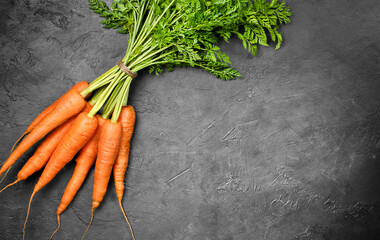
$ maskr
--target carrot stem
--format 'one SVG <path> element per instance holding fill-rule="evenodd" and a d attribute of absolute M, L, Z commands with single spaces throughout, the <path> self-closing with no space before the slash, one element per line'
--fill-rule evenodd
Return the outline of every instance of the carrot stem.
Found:
<path fill-rule="evenodd" d="M 91 217 L 90 222 L 86 229 L 86 230 L 81 239 L 82 240 L 83 240 L 88 230 L 92 223 L 93 219 L 94 212 L 94 208 L 91 208 Z"/>
<path fill-rule="evenodd" d="M 15 181 L 9 184 L 2 189 L 1 188 L 0 193 L 9 187 L 19 182 L 21 180 L 17 179 Z"/>
<path fill-rule="evenodd" d="M 123 101 L 122 102 L 122 106 L 127 106 L 129 93 L 130 85 L 131 84 L 129 84 L 124 95 Z"/>
<path fill-rule="evenodd" d="M 61 224 L 60 223 L 60 215 L 57 215 L 57 219 L 58 225 L 57 229 L 55 230 L 49 239 L 50 240 L 51 240 L 56 233 L 60 228 Z"/>
<path fill-rule="evenodd" d="M 125 73 L 123 74 L 119 73 L 115 79 L 107 86 L 106 90 L 102 93 L 97 102 L 89 113 L 88 116 L 92 117 L 96 115 L 96 114 L 101 108 L 111 93 L 123 76 L 127 75 Z"/>
<path fill-rule="evenodd" d="M 102 115 L 104 119 L 107 119 L 110 115 L 114 109 L 115 107 L 117 98 L 119 94 L 122 90 L 123 84 L 123 82 L 119 82 L 115 89 L 113 91 L 103 109 L 103 115 Z"/>
<path fill-rule="evenodd" d="M 149 59 L 154 56 L 158 55 L 158 53 L 162 52 L 168 48 L 174 45 L 175 44 L 171 44 L 167 46 L 156 51 L 152 53 L 147 56 L 144 55 L 146 54 L 143 54 L 138 58 L 131 63 L 130 64 L 129 68 L 133 68 L 140 63 L 145 61 Z M 152 51 L 151 50 L 151 49 L 147 51 L 148 52 Z M 173 51 L 169 52 L 172 53 L 173 53 Z"/>
<path fill-rule="evenodd" d="M 121 111 L 122 106 L 127 103 L 127 100 L 130 86 L 132 79 L 131 77 L 128 77 L 124 83 L 121 91 L 120 94 L 118 94 L 115 104 L 115 106 L 113 110 L 112 117 L 111 121 L 115 123 L 118 119 Z"/>
<path fill-rule="evenodd" d="M 127 217 L 121 202 L 121 200 L 118 201 L 118 202 L 124 217 L 129 227 L 133 240 L 135 240 L 135 238 L 133 230 L 129 221 Z"/>
<path fill-rule="evenodd" d="M 99 99 L 102 94 L 106 89 L 106 87 L 104 86 L 100 88 L 99 88 L 89 102 L 93 107 Z"/>
<path fill-rule="evenodd" d="M 117 74 L 117 73 L 119 70 L 118 66 L 115 66 L 109 70 L 105 73 L 99 77 L 91 83 L 90 83 L 89 87 L 84 90 L 80 93 L 83 97 L 84 96 L 99 88 L 103 86 L 113 79 L 115 74 Z"/>

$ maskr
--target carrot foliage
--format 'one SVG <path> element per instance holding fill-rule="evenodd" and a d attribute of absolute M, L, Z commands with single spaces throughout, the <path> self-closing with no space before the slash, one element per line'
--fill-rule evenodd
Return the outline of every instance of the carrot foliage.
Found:
<path fill-rule="evenodd" d="M 233 68 L 230 59 L 218 46 L 220 39 L 228 42 L 231 37 L 236 36 L 241 40 L 244 47 L 249 52 L 256 56 L 258 45 L 268 46 L 270 40 L 276 44 L 275 49 L 280 48 L 282 41 L 282 34 L 278 31 L 281 24 L 286 24 L 290 22 L 291 12 L 284 2 L 260 0 L 169 0 L 115 0 L 111 7 L 99 0 L 89 0 L 90 8 L 104 18 L 101 22 L 105 28 L 112 28 L 121 33 L 128 34 L 128 46 L 122 62 L 133 72 L 137 72 L 148 67 L 150 73 L 160 74 L 164 69 L 171 71 L 175 67 L 189 66 L 202 68 L 220 78 L 226 80 L 233 79 L 241 76 L 240 72 Z M 102 87 L 94 108 L 93 114 L 105 104 L 103 115 L 108 118 L 112 113 L 112 119 L 117 119 L 122 105 L 126 106 L 131 78 L 116 66 L 91 83 L 89 88 L 82 94 L 91 92 Z"/>

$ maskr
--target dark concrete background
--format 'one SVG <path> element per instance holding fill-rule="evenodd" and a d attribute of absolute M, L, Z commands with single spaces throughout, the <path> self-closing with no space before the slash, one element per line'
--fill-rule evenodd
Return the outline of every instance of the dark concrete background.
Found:
<path fill-rule="evenodd" d="M 338 239 L 380 239 L 380 103 L 380 66 L 380 2 L 376 0 L 289 0 L 288 4 L 294 13 L 291 24 L 281 28 L 285 41 L 279 52 L 269 48 L 260 47 L 258 57 L 249 56 L 236 38 L 222 47 L 231 57 L 234 66 L 245 76 L 241 79 L 225 82 L 199 69 L 186 68 L 156 76 L 141 72 L 133 84 L 130 103 L 137 109 L 137 122 L 132 144 L 130 165 L 127 176 L 127 191 L 123 202 L 132 223 L 137 239 L 207 239 L 211 240 L 254 239 L 278 240 L 299 239 L 305 240 Z M 90 11 L 86 1 L 72 0 L 2 0 L 0 9 L 0 151 L 3 161 L 8 155 L 13 143 L 37 114 L 78 81 L 91 81 L 115 64 L 124 54 L 126 38 L 112 30 L 102 29 L 98 16 Z M 75 165 L 73 161 L 46 187 L 35 196 L 26 230 L 28 239 L 47 239 L 56 227 L 55 210 Z M 0 239 L 21 239 L 28 200 L 40 172 L 26 181 L 18 184 L 0 194 Z M 112 181 L 107 194 L 96 214 L 94 220 L 86 239 L 131 239 L 127 226 L 119 210 Z M 90 218 L 90 210 L 93 175 L 93 170 L 73 202 L 62 216 L 62 227 L 54 239 L 80 239 Z M 33 152 L 34 147 L 13 167 L 1 187 L 13 181 L 22 165 Z"/>

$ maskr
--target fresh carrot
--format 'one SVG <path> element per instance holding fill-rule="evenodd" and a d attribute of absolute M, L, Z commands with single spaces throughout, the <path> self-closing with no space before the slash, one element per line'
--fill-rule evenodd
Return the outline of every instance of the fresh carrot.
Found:
<path fill-rule="evenodd" d="M 67 207 L 71 202 L 75 196 L 77 192 L 83 183 L 90 169 L 94 163 L 97 155 L 98 149 L 98 141 L 100 136 L 101 128 L 105 120 L 101 117 L 97 115 L 98 123 L 98 127 L 95 133 L 87 144 L 81 149 L 77 158 L 76 159 L 76 165 L 72 176 L 65 190 L 61 200 L 60 204 L 57 209 L 57 218 L 58 226 L 49 239 L 51 239 L 60 228 L 60 215 Z"/>
<path fill-rule="evenodd" d="M 27 128 L 26 130 L 16 142 L 13 146 L 11 152 L 13 152 L 14 148 L 17 144 L 22 138 L 33 130 L 38 124 L 40 122 L 55 108 L 60 99 L 60 98 L 53 103 L 49 106 L 37 116 Z M 87 88 L 89 86 L 88 82 L 84 81 L 81 81 L 73 86 L 71 89 L 74 89 L 80 92 Z"/>
<path fill-rule="evenodd" d="M 44 167 L 48 161 L 54 151 L 63 138 L 70 130 L 77 116 L 74 116 L 50 133 L 39 146 L 33 156 L 30 158 L 19 172 L 15 181 L 9 184 L 0 191 L 0 193 L 7 188 L 15 184 L 20 181 L 27 179 L 30 176 Z M 87 103 L 85 108 L 82 112 L 88 113 L 92 109 L 92 105 Z"/>
<path fill-rule="evenodd" d="M 58 98 L 55 102 L 48 107 L 35 118 L 25 131 L 14 144 L 11 149 L 11 153 L 12 153 L 15 147 L 19 142 L 25 136 L 29 133 L 36 127 L 38 123 L 42 121 L 42 119 L 46 116 L 54 109 L 57 104 L 59 100 Z M 79 92 L 81 92 L 89 86 L 88 82 L 84 81 L 83 81 L 74 85 L 71 89 L 74 89 L 78 91 Z M 5 174 L 1 180 L 0 179 L 0 183 L 2 182 L 8 173 L 10 168 L 8 168 Z M 87 97 L 92 94 L 91 93 L 87 95 L 85 96 Z"/>
<path fill-rule="evenodd" d="M 41 176 L 34 189 L 35 192 L 37 192 L 44 186 L 53 179 L 58 172 L 69 162 L 71 161 L 76 154 L 91 138 L 95 132 L 98 125 L 97 118 L 88 116 L 87 113 L 80 113 L 74 123 L 72 127 L 68 133 L 63 139 L 56 149 L 53 153 L 44 170 Z"/>
<path fill-rule="evenodd" d="M 26 137 L 11 154 L 3 165 L 0 170 L 0 175 L 16 162 L 17 159 L 24 154 L 27 150 L 51 131 L 62 124 L 66 121 L 73 116 L 77 114 L 86 106 L 86 102 L 82 96 L 77 90 L 71 89 L 65 94 L 60 99 L 57 104 L 53 111 L 50 112 Z"/>
<path fill-rule="evenodd" d="M 121 136 L 121 126 L 120 122 L 114 123 L 109 120 L 106 120 L 103 125 L 99 140 L 98 147 L 98 153 L 95 166 L 94 180 L 93 191 L 93 197 L 92 208 L 97 208 L 105 195 L 112 170 L 119 148 Z"/>
<path fill-rule="evenodd" d="M 81 186 L 87 175 L 87 174 L 94 163 L 98 152 L 98 143 L 100 135 L 101 127 L 105 120 L 101 117 L 97 115 L 98 123 L 98 127 L 95 133 L 91 139 L 81 150 L 76 160 L 76 165 L 72 176 L 66 188 L 64 193 L 60 204 L 57 210 L 57 215 L 60 215 L 67 207 L 70 203 Z"/>
<path fill-rule="evenodd" d="M 98 153 L 95 165 L 94 181 L 93 190 L 91 213 L 91 219 L 89 224 L 85 232 L 82 237 L 83 240 L 92 222 L 94 209 L 98 207 L 104 196 L 105 195 L 112 170 L 119 149 L 121 134 L 121 126 L 120 122 L 115 123 L 108 119 L 104 123 L 102 127 L 100 136 L 98 144 Z"/>
<path fill-rule="evenodd" d="M 33 122 L 29 125 L 25 132 L 29 133 L 30 132 L 36 127 L 38 123 L 52 111 L 56 106 L 59 101 L 62 97 L 61 97 L 58 99 L 53 103 L 37 116 Z M 80 92 L 87 88 L 89 86 L 88 82 L 84 81 L 81 81 L 73 86 L 71 89 L 75 89 L 76 91 Z"/>
<path fill-rule="evenodd" d="M 133 231 L 130 223 L 123 208 L 122 204 L 122 200 L 124 192 L 124 179 L 129 159 L 130 141 L 132 137 L 134 127 L 135 119 L 135 112 L 133 107 L 129 105 L 122 108 L 119 117 L 119 121 L 122 127 L 122 131 L 120 143 L 120 147 L 118 153 L 114 166 L 113 171 L 116 192 L 120 208 L 127 223 L 130 229 L 131 233 L 133 239 L 135 239 Z"/>
<path fill-rule="evenodd" d="M 89 117 L 87 113 L 82 112 L 78 116 L 69 132 L 66 135 L 53 153 L 36 185 L 35 186 L 29 201 L 27 214 L 24 225 L 23 232 L 23 240 L 25 236 L 25 231 L 26 225 L 30 210 L 31 203 L 34 196 L 38 191 L 53 179 L 56 175 L 76 154 L 91 138 L 95 132 L 98 125 L 98 121 L 96 117 Z"/>
<path fill-rule="evenodd" d="M 123 196 L 124 190 L 124 182 L 125 172 L 127 168 L 129 159 L 130 141 L 132 137 L 134 127 L 135 119 L 135 112 L 132 106 L 127 106 L 122 108 L 119 118 L 119 123 L 120 121 L 122 127 L 122 131 L 120 143 L 120 147 L 115 163 L 113 170 L 116 192 L 118 200 L 121 201 Z"/>

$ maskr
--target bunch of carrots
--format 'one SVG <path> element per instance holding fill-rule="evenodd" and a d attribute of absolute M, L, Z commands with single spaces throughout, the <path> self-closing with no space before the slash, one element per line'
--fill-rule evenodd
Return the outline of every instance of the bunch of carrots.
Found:
<path fill-rule="evenodd" d="M 77 153 L 75 170 L 64 192 L 56 213 L 57 215 L 58 227 L 49 239 L 51 239 L 60 227 L 60 215 L 68 206 L 75 196 L 85 179 L 91 167 L 95 164 L 95 172 L 93 190 L 93 198 L 91 210 L 92 215 L 90 223 L 86 230 L 86 233 L 93 219 L 93 212 L 101 203 L 106 192 L 111 173 L 113 172 L 116 191 L 119 204 L 123 214 L 130 228 L 133 239 L 134 235 L 130 224 L 123 209 L 122 202 L 124 190 L 124 179 L 129 157 L 129 149 L 135 121 L 135 113 L 132 106 L 123 106 L 121 110 L 117 121 L 106 119 L 99 115 L 94 115 L 91 111 L 93 107 L 86 99 L 87 95 L 83 94 L 84 90 L 90 85 L 84 81 L 76 84 L 66 93 L 36 117 L 15 145 L 23 138 L 0 169 L 0 176 L 5 172 L 31 147 L 37 142 L 49 134 L 39 146 L 36 151 L 19 172 L 15 181 L 3 188 L 0 192 L 20 181 L 25 180 L 34 173 L 45 167 L 33 191 L 29 201 L 28 210 L 23 230 L 23 240 L 25 236 L 25 229 L 33 196 L 53 179 L 64 166 L 72 160 Z"/>
<path fill-rule="evenodd" d="M 255 56 L 259 45 L 269 46 L 268 41 L 276 43 L 275 50 L 280 48 L 283 38 L 279 30 L 281 25 L 289 23 L 292 14 L 284 2 L 276 0 L 221 0 L 215 1 L 193 0 L 114 0 L 112 7 L 100 0 L 88 0 L 91 9 L 103 18 L 104 27 L 116 29 L 121 33 L 128 34 L 128 43 L 125 56 L 113 67 L 90 83 L 80 82 L 39 115 L 20 138 L 20 142 L 0 169 L 0 176 L 10 168 L 23 153 L 41 139 L 48 135 L 18 174 L 16 181 L 10 184 L 6 188 L 28 177 L 45 166 L 44 170 L 31 195 L 22 236 L 25 237 L 25 228 L 34 195 L 55 177 L 58 172 L 78 153 L 77 162 L 73 175 L 63 195 L 62 200 L 57 210 L 58 229 L 53 234 L 60 228 L 60 215 L 70 203 L 83 182 L 91 167 L 95 163 L 95 171 L 90 223 L 83 236 L 84 237 L 92 221 L 94 212 L 104 197 L 112 171 L 115 179 L 115 186 L 120 207 L 134 237 L 133 232 L 122 206 L 124 187 L 124 177 L 128 162 L 129 144 L 133 131 L 135 116 L 133 108 L 127 105 L 130 86 L 139 71 L 144 69 L 159 74 L 165 69 L 171 70 L 175 67 L 183 67 L 188 66 L 201 68 L 224 80 L 234 79 L 242 75 L 233 67 L 230 58 L 216 45 L 222 40 L 228 42 L 233 35 L 241 40 L 243 47 Z M 92 94 L 91 100 L 85 99 Z M 102 115 L 97 115 L 102 110 Z"/>

